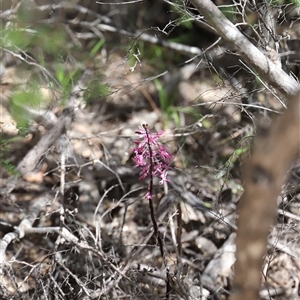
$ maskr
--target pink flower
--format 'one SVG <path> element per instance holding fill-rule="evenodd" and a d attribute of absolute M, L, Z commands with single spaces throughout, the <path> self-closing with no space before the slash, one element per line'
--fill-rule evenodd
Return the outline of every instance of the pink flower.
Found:
<path fill-rule="evenodd" d="M 135 167 L 145 166 L 146 164 L 146 162 L 144 160 L 144 156 L 141 154 L 136 154 L 133 159 L 136 163 Z"/>
<path fill-rule="evenodd" d="M 168 163 L 170 163 L 172 157 L 168 152 L 166 148 L 164 146 L 158 145 L 158 153 L 160 157 Z"/>
<path fill-rule="evenodd" d="M 159 182 L 160 185 L 165 184 L 163 183 L 167 182 L 165 183 L 170 182 L 167 178 L 167 175 L 168 171 L 164 171 L 161 175 L 161 180 Z"/>
<path fill-rule="evenodd" d="M 135 132 L 141 137 L 145 143 L 149 143 L 148 142 L 153 145 L 157 145 L 157 141 L 159 138 L 163 133 L 163 131 L 162 131 L 152 134 L 151 135 L 147 126 Z M 136 140 L 135 142 L 137 142 Z"/>
<path fill-rule="evenodd" d="M 163 184 L 169 182 L 167 178 L 170 163 L 172 159 L 172 155 L 167 151 L 166 147 L 160 145 L 158 140 L 163 133 L 163 131 L 158 132 L 154 133 L 149 132 L 148 125 L 144 124 L 142 128 L 136 131 L 137 135 L 139 136 L 140 140 L 134 141 L 135 147 L 133 150 L 134 155 L 133 159 L 136 163 L 135 167 L 139 167 L 141 171 L 139 179 L 141 180 L 149 176 L 152 181 L 153 176 L 160 179 L 159 184 Z M 152 199 L 151 191 L 149 189 L 146 195 L 146 199 Z"/>
<path fill-rule="evenodd" d="M 150 191 L 147 191 L 146 195 L 145 196 L 146 199 L 148 200 L 152 199 L 152 197 Z"/>

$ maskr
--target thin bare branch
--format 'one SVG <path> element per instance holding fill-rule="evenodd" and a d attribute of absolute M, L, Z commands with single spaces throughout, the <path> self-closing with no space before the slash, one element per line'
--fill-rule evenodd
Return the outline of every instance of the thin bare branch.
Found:
<path fill-rule="evenodd" d="M 264 79 L 267 83 L 275 87 L 285 95 L 296 95 L 300 89 L 300 85 L 291 77 L 283 71 L 279 65 L 273 62 L 244 36 L 222 13 L 214 4 L 211 0 L 191 0 L 190 2 L 195 6 L 199 13 L 203 15 L 208 23 L 215 28 L 219 35 L 233 45 L 238 52 Z"/>

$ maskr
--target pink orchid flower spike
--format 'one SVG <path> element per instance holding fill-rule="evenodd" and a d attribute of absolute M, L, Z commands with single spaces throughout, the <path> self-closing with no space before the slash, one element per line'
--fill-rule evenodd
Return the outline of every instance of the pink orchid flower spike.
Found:
<path fill-rule="evenodd" d="M 167 178 L 170 163 L 172 159 L 172 155 L 168 152 L 167 148 L 160 144 L 159 141 L 160 136 L 165 132 L 162 131 L 151 133 L 147 124 L 143 124 L 142 128 L 136 131 L 136 133 L 139 137 L 139 140 L 134 140 L 135 147 L 133 150 L 134 155 L 133 159 L 135 163 L 135 167 L 140 167 L 140 181 L 148 176 L 150 177 L 150 182 L 155 177 L 160 179 L 159 184 L 163 184 L 169 182 Z M 147 193 L 146 198 L 151 199 L 152 192 L 149 184 Z"/>

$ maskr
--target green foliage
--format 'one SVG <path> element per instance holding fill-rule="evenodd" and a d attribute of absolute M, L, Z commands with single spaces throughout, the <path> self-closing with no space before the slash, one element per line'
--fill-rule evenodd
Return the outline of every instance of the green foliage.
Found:
<path fill-rule="evenodd" d="M 5 27 L 0 25 L 0 46 L 20 58 L 19 64 L 13 67 L 17 69 L 18 80 L 21 79 L 15 86 L 12 94 L 9 99 L 8 108 L 19 129 L 19 134 L 26 133 L 29 122 L 32 118 L 32 110 L 47 109 L 50 99 L 45 97 L 40 91 L 41 87 L 45 87 L 52 90 L 58 105 L 64 106 L 65 103 L 70 96 L 72 89 L 84 71 L 85 67 L 85 63 L 95 59 L 99 51 L 105 42 L 103 39 L 91 42 L 87 51 L 83 52 L 67 35 L 63 24 L 57 24 L 51 25 L 32 22 L 35 20 L 32 12 L 24 5 L 18 9 L 18 16 L 14 22 L 7 23 Z M 108 88 L 101 83 L 102 76 L 97 76 L 94 81 L 88 83 L 88 87 L 84 94 L 85 100 L 91 97 L 102 96 L 108 94 Z M 51 103 L 52 108 L 55 103 Z"/>
<path fill-rule="evenodd" d="M 223 166 L 216 176 L 217 179 L 224 177 L 234 166 L 234 165 L 241 157 L 244 153 L 248 152 L 249 148 L 249 146 L 247 145 L 243 146 L 241 142 L 240 145 L 240 146 L 233 151 L 232 155 L 228 158 Z M 244 139 L 245 140 L 247 137 L 244 138 Z M 231 139 L 230 137 L 229 139 Z M 228 140 L 227 138 L 226 140 Z"/>
<path fill-rule="evenodd" d="M 291 0 L 292 3 L 298 7 L 300 7 L 300 0 Z"/>
<path fill-rule="evenodd" d="M 212 127 L 213 125 L 210 119 L 209 118 L 205 118 L 201 121 L 201 125 L 206 129 L 208 129 Z"/>
<path fill-rule="evenodd" d="M 17 128 L 22 130 L 27 129 L 31 116 L 28 109 L 37 109 L 40 107 L 42 100 L 42 96 L 35 84 L 26 91 L 18 90 L 13 93 L 9 101 L 9 109 L 12 117 L 17 123 Z"/>
<path fill-rule="evenodd" d="M 172 3 L 173 4 L 169 3 L 174 11 L 177 12 L 180 17 L 176 20 L 176 25 L 181 26 L 186 28 L 191 29 L 193 25 L 193 20 L 186 11 L 186 8 L 184 4 L 183 6 L 184 1 L 180 0 L 176 0 Z"/>
<path fill-rule="evenodd" d="M 96 74 L 95 78 L 89 82 L 88 81 L 87 87 L 84 92 L 84 94 L 83 96 L 87 103 L 91 104 L 94 100 L 95 99 L 99 99 L 99 98 L 107 96 L 109 93 L 109 87 L 105 84 L 102 83 L 103 79 L 102 75 L 100 74 Z"/>
<path fill-rule="evenodd" d="M 177 126 L 179 125 L 179 119 L 178 110 L 179 109 L 174 106 L 174 100 L 171 95 L 168 95 L 165 90 L 161 83 L 158 79 L 154 79 L 154 83 L 158 93 L 160 106 L 163 117 L 165 123 L 168 123 L 172 119 Z"/>
<path fill-rule="evenodd" d="M 78 80 L 80 75 L 79 71 L 76 67 L 73 69 L 67 69 L 63 63 L 59 63 L 54 66 L 55 73 L 55 77 L 60 85 L 61 87 L 61 100 L 60 102 L 62 106 L 63 106 L 69 97 L 74 83 Z"/>
<path fill-rule="evenodd" d="M 1 39 L 1 46 L 17 53 L 21 50 L 25 51 L 29 50 L 34 52 L 39 64 L 53 74 L 53 77 L 59 85 L 59 87 L 47 76 L 47 83 L 49 88 L 54 89 L 58 96 L 60 93 L 59 105 L 63 106 L 69 97 L 73 87 L 82 73 L 83 64 L 75 64 L 68 62 L 66 56 L 67 52 L 67 48 L 65 40 L 65 34 L 55 29 L 51 28 L 47 29 L 41 26 L 34 30 L 30 30 L 23 28 L 9 28 L 4 30 L 4 38 Z M 32 116 L 28 111 L 28 107 L 33 109 L 46 108 L 47 104 L 43 96 L 39 91 L 41 84 L 40 77 L 36 76 L 33 68 L 25 64 L 18 68 L 30 67 L 29 72 L 31 79 L 26 83 L 14 91 L 10 98 L 9 105 L 9 109 L 13 118 L 17 123 L 17 127 L 22 130 L 27 130 L 29 122 Z M 93 82 L 88 82 L 88 87 L 84 95 L 85 101 L 90 97 L 102 96 L 108 94 L 108 88 L 101 83 L 99 75 Z M 100 40 L 95 43 L 89 53 L 85 55 L 74 50 L 73 55 L 77 55 L 81 54 L 81 60 L 90 59 L 94 59 L 100 49 L 106 40 Z"/>
<path fill-rule="evenodd" d="M 87 63 L 96 61 L 97 55 L 105 42 L 104 39 L 91 41 L 88 45 L 88 50 L 84 51 L 73 42 L 67 34 L 63 24 L 43 24 L 36 22 L 32 12 L 24 5 L 18 9 L 18 17 L 10 22 L 0 24 L 0 47 L 13 55 L 18 63 L 13 67 L 15 71 L 12 93 L 9 97 L 7 107 L 11 116 L 15 121 L 18 129 L 18 133 L 16 137 L 6 139 L 1 136 L 0 143 L 0 167 L 6 170 L 10 175 L 17 175 L 18 173 L 10 160 L 9 154 L 16 139 L 20 139 L 27 133 L 30 122 L 39 112 L 39 110 L 57 106 L 63 106 L 70 96 L 72 89 L 84 71 Z M 108 88 L 102 82 L 103 77 L 99 73 L 92 82 L 88 82 L 84 95 L 85 100 L 95 97 L 100 97 L 108 94 Z M 52 94 L 55 98 L 48 97 L 46 93 L 41 92 L 46 89 L 51 90 Z M 55 103 L 48 103 L 55 100 Z"/>
<path fill-rule="evenodd" d="M 1 34 L 3 38 L 1 40 L 1 47 L 5 47 L 7 49 L 14 50 L 17 48 L 21 49 L 25 49 L 29 46 L 31 39 L 31 34 L 23 29 L 20 29 L 10 28 L 4 31 L 2 30 Z"/>
<path fill-rule="evenodd" d="M 5 156 L 9 152 L 10 148 L 9 150 L 10 143 L 12 143 L 14 139 L 13 138 L 9 139 L 10 138 L 3 138 L 1 135 L 0 144 L 0 164 L 1 168 L 4 168 L 10 175 L 14 175 L 14 176 L 18 175 L 18 171 L 15 168 Z"/>
<path fill-rule="evenodd" d="M 155 69 L 156 74 L 159 72 L 163 72 L 168 68 L 167 66 L 169 62 L 167 60 L 172 59 L 170 55 L 166 54 L 171 50 L 168 50 L 158 45 L 150 45 L 141 41 L 137 43 L 137 47 L 142 56 L 142 59 L 146 61 L 148 65 L 152 65 Z M 136 60 L 133 56 L 132 59 L 132 65 L 134 65 L 136 61 Z"/>
<path fill-rule="evenodd" d="M 1 42 L 1 46 L 7 49 L 14 50 L 21 50 L 25 51 L 30 50 L 38 50 L 44 54 L 55 54 L 59 53 L 62 54 L 65 45 L 65 41 L 66 37 L 64 31 L 56 30 L 42 26 L 39 26 L 32 29 L 24 27 L 8 27 L 4 29 L 2 27 L 1 34 L 2 37 Z"/>
<path fill-rule="evenodd" d="M 170 42 L 181 43 L 181 44 L 185 44 L 189 45 L 194 38 L 195 40 L 195 36 L 193 32 L 188 32 L 183 34 L 182 34 L 173 38 L 169 39 Z"/>
<path fill-rule="evenodd" d="M 90 52 L 90 57 L 93 58 L 94 58 L 105 42 L 105 40 L 103 39 L 101 40 L 99 40 L 93 47 Z"/>
<path fill-rule="evenodd" d="M 23 8 L 19 10 L 19 17 L 16 23 L 11 26 L 1 27 L 1 47 L 19 55 L 22 52 L 23 63 L 16 66 L 18 75 L 24 73 L 24 78 L 21 79 L 22 83 L 16 86 L 9 100 L 9 110 L 12 116 L 17 123 L 18 130 L 26 130 L 29 122 L 32 117 L 30 109 L 37 110 L 46 106 L 45 100 L 42 94 L 39 90 L 42 83 L 41 78 L 46 79 L 49 86 L 52 86 L 51 78 L 51 74 L 54 68 L 55 77 L 61 85 L 62 91 L 62 100 L 64 100 L 70 91 L 70 83 L 73 82 L 76 71 L 72 71 L 68 72 L 64 70 L 63 63 L 60 61 L 66 54 L 65 40 L 66 36 L 64 31 L 41 25 L 31 26 L 30 21 L 30 12 L 28 12 Z M 44 66 L 48 71 L 47 75 L 42 71 L 43 78 L 39 75 L 42 73 L 36 70 L 41 70 Z M 39 64 L 42 68 L 37 68 Z M 47 63 L 51 60 L 52 64 Z M 24 70 L 28 70 L 27 74 Z"/>
<path fill-rule="evenodd" d="M 171 103 L 170 102 L 168 98 L 168 96 L 159 80 L 155 78 L 154 83 L 158 93 L 160 105 L 160 107 L 163 112 L 167 112 Z"/>
<path fill-rule="evenodd" d="M 220 10 L 226 17 L 227 18 L 232 21 L 236 18 L 236 12 L 237 14 L 236 7 L 231 5 L 229 6 L 224 5 L 219 7 Z"/>
<path fill-rule="evenodd" d="M 192 107 L 188 107 L 190 106 L 184 107 L 176 106 L 174 96 L 175 92 L 172 96 L 172 94 L 168 94 L 158 79 L 155 79 L 154 82 L 156 89 L 158 93 L 160 107 L 163 117 L 164 124 L 165 126 L 171 121 L 173 121 L 177 127 L 180 127 L 180 113 L 183 113 L 187 115 L 192 116 L 195 120 L 199 119 L 199 113 Z"/>
<path fill-rule="evenodd" d="M 17 176 L 19 173 L 15 168 L 9 161 L 10 160 L 5 159 L 1 160 L 1 167 L 3 167 L 10 175 Z"/>
<path fill-rule="evenodd" d="M 272 3 L 270 4 L 278 5 L 282 5 L 286 4 L 286 5 L 290 4 L 294 4 L 295 6 L 300 7 L 300 0 L 268 0 L 268 2 Z"/>

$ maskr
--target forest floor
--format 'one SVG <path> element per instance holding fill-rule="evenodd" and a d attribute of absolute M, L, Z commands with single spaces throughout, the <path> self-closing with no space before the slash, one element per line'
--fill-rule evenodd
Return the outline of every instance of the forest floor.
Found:
<path fill-rule="evenodd" d="M 224 112 L 224 106 L 214 107 L 207 105 L 201 111 L 202 117 L 196 118 L 184 112 L 185 102 L 177 103 L 177 124 L 160 109 L 153 83 L 141 83 L 143 74 L 137 69 L 131 73 L 127 71 L 120 57 L 114 57 L 117 61 L 108 64 L 106 82 L 118 91 L 77 109 L 69 131 L 58 139 L 41 159 L 37 168 L 19 180 L 13 191 L 8 194 L 1 194 L 1 238 L 31 214 L 36 202 L 44 200 L 33 226 L 47 231 L 27 233 L 23 238 L 8 246 L 5 257 L 9 267 L 0 288 L 1 295 L 9 295 L 10 299 L 27 299 L 35 296 L 39 299 L 52 299 L 51 293 L 58 289 L 60 294 L 56 299 L 83 299 L 83 294 L 106 299 L 123 299 L 130 297 L 137 299 L 158 299 L 164 295 L 165 268 L 152 230 L 148 202 L 145 198 L 149 178 L 139 181 L 139 170 L 135 167 L 131 156 L 135 141 L 138 137 L 135 133 L 145 122 L 153 132 L 164 131 L 161 141 L 173 155 L 168 187 L 155 184 L 154 204 L 156 209 L 163 200 L 168 201 L 158 225 L 163 238 L 168 266 L 176 270 L 183 264 L 189 264 L 188 279 L 174 276 L 188 285 L 184 292 L 177 287 L 173 296 L 185 298 L 187 294 L 196 299 L 203 295 L 217 299 L 227 298 L 233 273 L 235 224 L 237 205 L 243 190 L 240 175 L 240 167 L 243 153 L 248 151 L 251 138 L 255 130 L 248 118 L 244 117 L 237 106 L 236 113 L 240 114 L 237 120 Z M 284 193 L 278 198 L 279 206 L 277 224 L 271 229 L 268 249 L 262 267 L 262 299 L 291 299 L 299 285 L 299 219 L 299 210 L 296 206 L 297 199 Z M 49 133 L 41 126 L 36 126 L 36 132 L 10 143 L 6 155 L 16 166 L 33 146 L 34 134 L 45 135 Z M 75 243 L 70 240 L 58 240 L 58 232 L 51 232 L 50 227 L 61 226 L 60 215 L 62 204 L 65 208 L 63 226 L 79 240 Z M 2 107 L 2 131 L 18 132 L 8 112 Z M 4 189 L 11 178 L 6 170 L 2 169 L 1 184 Z M 211 98 L 212 103 L 217 101 L 212 97 L 226 87 L 215 85 Z M 190 84 L 182 81 L 186 89 L 193 90 L 195 84 L 191 79 Z M 113 72 L 118 85 L 110 83 L 109 72 Z M 64 157 L 65 172 L 61 169 Z M 34 146 L 39 147 L 39 139 L 37 139 Z M 295 189 L 290 181 L 289 190 Z M 214 85 L 207 80 L 206 85 Z M 180 224 L 182 232 L 177 231 Z M 86 243 L 86 248 L 79 243 Z"/>
<path fill-rule="evenodd" d="M 241 91 L 222 78 L 209 62 L 202 60 L 165 67 L 170 71 L 159 73 L 159 65 L 164 63 L 162 56 L 153 61 L 141 53 L 108 48 L 105 56 L 100 50 L 93 61 L 84 60 L 81 74 L 88 75 L 76 91 L 76 82 L 72 82 L 72 90 L 62 102 L 63 92 L 41 83 L 39 90 L 45 98 L 51 123 L 42 108 L 38 114 L 32 107 L 26 108 L 32 115 L 28 128 L 22 131 L 14 118 L 17 108 L 10 109 L 9 100 L 14 90 L 28 82 L 38 72 L 45 75 L 38 67 L 20 72 L 16 63 L 4 64 L 1 76 L 0 124 L 1 128 L 0 219 L 0 299 L 164 299 L 168 280 L 172 290 L 169 299 L 229 299 L 233 274 L 237 210 L 243 190 L 242 174 L 243 160 L 247 155 L 256 132 L 256 124 L 263 118 L 269 121 L 278 116 L 283 107 L 270 89 L 260 86 L 251 92 L 247 104 L 241 96 Z M 278 199 L 277 219 L 270 229 L 267 249 L 261 268 L 261 299 L 292 300 L 300 299 L 300 241 L 299 237 L 300 207 L 299 187 L 300 165 L 295 163 Z M 149 178 L 139 179 L 139 171 L 133 160 L 134 141 L 138 139 L 136 131 L 147 123 L 151 132 L 164 132 L 159 141 L 172 155 L 168 177 L 170 183 L 162 185 L 154 181 L 153 201 L 159 229 L 164 245 L 164 263 L 154 231 L 146 195 Z M 91 93 L 87 99 L 84 93 L 89 82 L 96 83 L 97 79 L 107 88 L 104 93 Z M 243 84 L 254 84 L 243 72 L 240 78 Z M 29 154 L 36 155 L 40 149 L 41 155 L 30 165 Z M 6 59 L 15 62 L 17 58 L 7 52 Z M 53 140 L 45 150 L 46 137 Z M 26 171 L 19 167 L 26 161 Z M 65 130 L 59 129 L 63 121 Z M 64 109 L 71 103 L 71 110 Z M 100 70 L 101 77 L 94 75 Z"/>

